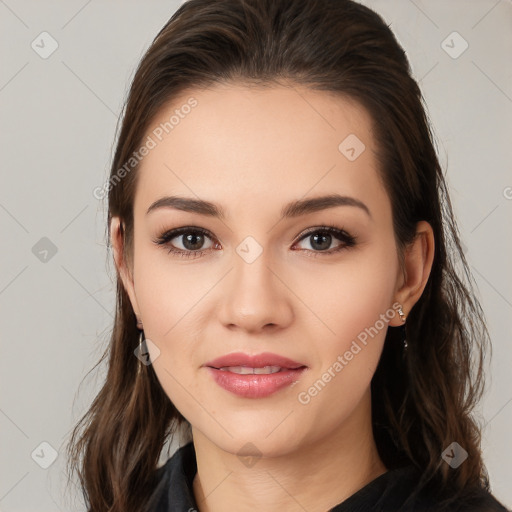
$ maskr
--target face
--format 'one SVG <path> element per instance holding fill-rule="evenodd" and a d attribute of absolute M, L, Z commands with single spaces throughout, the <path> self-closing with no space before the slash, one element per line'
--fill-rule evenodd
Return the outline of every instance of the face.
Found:
<path fill-rule="evenodd" d="M 379 177 L 370 118 L 362 107 L 332 94 L 299 87 L 274 86 L 265 89 L 233 84 L 187 92 L 160 111 L 146 134 L 155 143 L 141 161 L 134 206 L 134 256 L 131 276 L 125 275 L 123 281 L 137 315 L 142 320 L 155 372 L 166 394 L 194 429 L 225 450 L 235 453 L 248 442 L 266 455 L 285 454 L 350 428 L 357 429 L 362 403 L 367 409 L 370 383 L 380 357 L 388 325 L 400 325 L 393 307 L 400 274 L 393 232 L 390 200 Z M 297 363 L 302 369 L 287 369 L 269 358 L 247 364 L 257 368 L 269 362 L 282 370 L 272 375 L 242 375 L 204 365 L 232 353 L 279 355 Z M 223 215 L 214 215 L 215 207 L 193 208 L 185 202 L 154 205 L 160 199 L 172 196 L 213 203 Z M 310 208 L 289 207 L 295 203 L 332 195 L 349 198 L 338 202 L 309 202 Z M 162 130 L 173 114 L 173 129 Z M 213 367 L 236 365 L 236 361 L 225 361 Z"/>

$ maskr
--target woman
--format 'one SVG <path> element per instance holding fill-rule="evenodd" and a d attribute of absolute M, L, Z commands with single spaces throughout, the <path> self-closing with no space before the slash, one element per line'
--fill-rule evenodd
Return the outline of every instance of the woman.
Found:
<path fill-rule="evenodd" d="M 73 433 L 69 453 L 91 511 L 238 511 L 466 510 L 506 510 L 492 495 L 481 454 L 479 429 L 471 414 L 483 388 L 482 363 L 488 337 L 480 306 L 472 292 L 470 277 L 417 83 L 412 79 L 406 55 L 383 20 L 371 10 L 350 0 L 191 0 L 183 4 L 156 37 L 139 66 L 132 83 L 108 184 L 108 231 L 117 271 L 117 309 L 105 385 Z M 164 466 L 156 468 L 164 444 L 180 425 L 188 429 L 189 438 Z M 457 259 L 463 271 L 460 277 L 453 268 Z"/>

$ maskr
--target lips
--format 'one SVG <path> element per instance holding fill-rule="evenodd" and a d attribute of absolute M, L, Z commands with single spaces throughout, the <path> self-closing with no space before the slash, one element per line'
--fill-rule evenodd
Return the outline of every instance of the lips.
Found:
<path fill-rule="evenodd" d="M 293 360 L 273 353 L 263 353 L 255 355 L 250 355 L 242 353 L 232 353 L 215 359 L 204 364 L 203 366 L 219 369 L 224 368 L 244 367 L 251 368 L 278 367 L 281 369 L 296 369 L 307 366 L 304 364 Z"/>
<path fill-rule="evenodd" d="M 285 357 L 270 353 L 264 353 L 253 356 L 241 353 L 233 353 L 213 360 L 203 365 L 216 383 L 225 390 L 244 398 L 263 398 L 271 395 L 284 388 L 291 385 L 300 379 L 307 366 L 303 364 Z"/>

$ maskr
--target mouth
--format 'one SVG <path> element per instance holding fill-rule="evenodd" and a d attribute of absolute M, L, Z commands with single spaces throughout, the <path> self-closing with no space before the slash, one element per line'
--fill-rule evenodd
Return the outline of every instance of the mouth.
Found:
<path fill-rule="evenodd" d="M 209 362 L 204 365 L 217 384 L 222 388 L 236 395 L 246 398 L 261 398 L 266 397 L 284 388 L 297 382 L 308 367 L 298 362 L 285 357 L 274 354 L 266 353 L 253 356 L 241 353 L 227 355 Z"/>

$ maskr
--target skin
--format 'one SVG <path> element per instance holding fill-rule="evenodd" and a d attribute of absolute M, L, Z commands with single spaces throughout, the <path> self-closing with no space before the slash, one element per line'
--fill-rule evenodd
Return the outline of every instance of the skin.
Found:
<path fill-rule="evenodd" d="M 161 351 L 153 363 L 154 371 L 170 399 L 191 424 L 198 466 L 193 490 L 201 512 L 229 510 L 234 502 L 238 511 L 295 511 L 326 512 L 387 470 L 378 455 L 372 433 L 370 383 L 380 357 L 388 325 L 402 325 L 398 313 L 306 404 L 299 403 L 298 394 L 308 390 L 364 330 L 372 326 L 398 300 L 406 316 L 421 296 L 431 270 L 435 241 L 429 223 L 417 223 L 418 236 L 405 255 L 405 274 L 401 271 L 393 233 L 390 201 L 378 174 L 370 117 L 360 105 L 326 92 L 284 85 L 256 89 L 240 83 L 217 85 L 208 89 L 188 91 L 160 111 L 147 134 L 193 96 L 199 104 L 142 160 L 134 207 L 134 265 L 123 261 L 119 219 L 112 219 L 111 232 L 116 265 L 137 317 L 143 324 L 145 334 Z M 201 365 L 221 355 L 239 351 L 254 354 L 273 351 L 309 366 L 298 382 L 264 398 L 241 398 L 219 387 Z M 185 226 L 203 227 L 214 236 L 204 239 L 202 256 L 182 259 L 153 242 L 164 231 Z M 372 216 L 353 206 L 339 206 L 288 219 L 280 218 L 281 207 L 290 201 L 334 193 L 354 197 L 366 204 Z M 166 195 L 180 195 L 212 201 L 227 210 L 225 220 L 169 208 L 158 209 L 145 215 L 151 203 Z M 310 236 L 300 240 L 307 228 L 320 228 L 331 224 L 357 237 L 356 245 L 329 255 L 325 252 L 344 244 L 334 236 L 323 254 Z M 352 162 L 337 147 L 350 134 L 356 134 L 367 148 Z M 264 251 L 249 265 L 235 250 L 248 235 L 254 238 Z M 187 250 L 181 235 L 171 240 L 176 249 Z M 240 455 L 256 457 L 251 465 Z"/>

